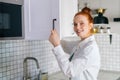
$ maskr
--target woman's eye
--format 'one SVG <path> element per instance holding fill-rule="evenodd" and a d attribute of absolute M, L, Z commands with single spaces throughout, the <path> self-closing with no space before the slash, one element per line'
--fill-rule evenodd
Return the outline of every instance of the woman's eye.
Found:
<path fill-rule="evenodd" d="M 84 23 L 73 23 L 74 26 L 79 26 L 77 25 L 81 26 L 85 24 Z"/>
<path fill-rule="evenodd" d="M 77 26 L 77 23 L 73 23 L 74 26 Z"/>
<path fill-rule="evenodd" d="M 80 23 L 80 25 L 83 25 L 85 23 Z"/>

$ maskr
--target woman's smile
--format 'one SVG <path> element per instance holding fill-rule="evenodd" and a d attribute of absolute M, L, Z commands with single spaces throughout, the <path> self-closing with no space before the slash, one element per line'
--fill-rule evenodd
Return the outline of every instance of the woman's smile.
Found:
<path fill-rule="evenodd" d="M 76 30 L 77 35 L 79 35 L 85 30 Z"/>

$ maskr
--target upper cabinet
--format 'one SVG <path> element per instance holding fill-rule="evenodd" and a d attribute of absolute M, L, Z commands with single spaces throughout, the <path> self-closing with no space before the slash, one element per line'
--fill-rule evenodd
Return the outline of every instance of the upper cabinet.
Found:
<path fill-rule="evenodd" d="M 11 39 L 9 40 L 17 39 L 23 39 L 23 38 L 27 40 L 48 40 L 52 29 L 55 28 L 62 39 L 63 36 L 64 37 L 72 35 L 73 31 L 73 27 L 72 22 L 73 24 L 73 18 L 75 14 L 77 11 L 77 0 L 0 0 L 0 39 Z"/>
<path fill-rule="evenodd" d="M 68 33 L 72 28 L 72 22 L 74 14 L 77 12 L 77 0 L 24 0 L 24 16 L 25 32 L 25 39 L 30 40 L 48 40 L 50 33 L 53 28 L 54 27 L 62 38 L 65 33 L 67 37 L 67 35 L 72 33 L 72 30 L 71 33 L 66 34 L 66 29 Z"/>
<path fill-rule="evenodd" d="M 60 31 L 58 31 L 59 33 L 61 38 L 69 36 L 72 36 L 74 32 L 73 29 L 73 24 L 72 26 L 73 20 L 73 18 L 75 14 L 76 13 L 78 8 L 77 7 L 78 1 L 76 0 L 51 0 L 53 1 L 52 4 L 52 17 L 57 19 L 57 22 L 55 23 L 56 25 L 56 29 Z"/>
<path fill-rule="evenodd" d="M 50 35 L 50 31 L 52 28 L 52 8 L 51 1 L 49 0 L 41 0 L 43 1 L 39 0 L 24 0 L 24 14 L 25 22 L 24 20 L 25 24 L 25 39 L 30 40 L 40 40 L 38 39 L 43 40 L 48 39 L 49 33 Z"/>

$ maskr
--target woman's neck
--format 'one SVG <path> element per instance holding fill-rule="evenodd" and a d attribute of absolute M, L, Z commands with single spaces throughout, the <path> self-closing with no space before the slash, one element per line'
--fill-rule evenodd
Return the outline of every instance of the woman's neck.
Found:
<path fill-rule="evenodd" d="M 84 40 L 92 35 L 92 33 L 89 33 L 83 37 L 81 37 L 81 40 Z"/>

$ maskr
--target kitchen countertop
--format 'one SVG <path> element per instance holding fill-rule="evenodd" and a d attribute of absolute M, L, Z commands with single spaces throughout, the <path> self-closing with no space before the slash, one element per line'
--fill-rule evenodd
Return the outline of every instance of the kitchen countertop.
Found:
<path fill-rule="evenodd" d="M 119 76 L 120 72 L 108 71 L 100 70 L 98 77 L 98 80 L 120 80 L 120 74 Z M 55 73 L 54 73 L 50 75 L 49 74 L 48 80 L 70 80 L 60 71 Z"/>
<path fill-rule="evenodd" d="M 54 73 L 48 76 L 48 80 L 70 80 L 60 71 L 55 73 Z"/>

